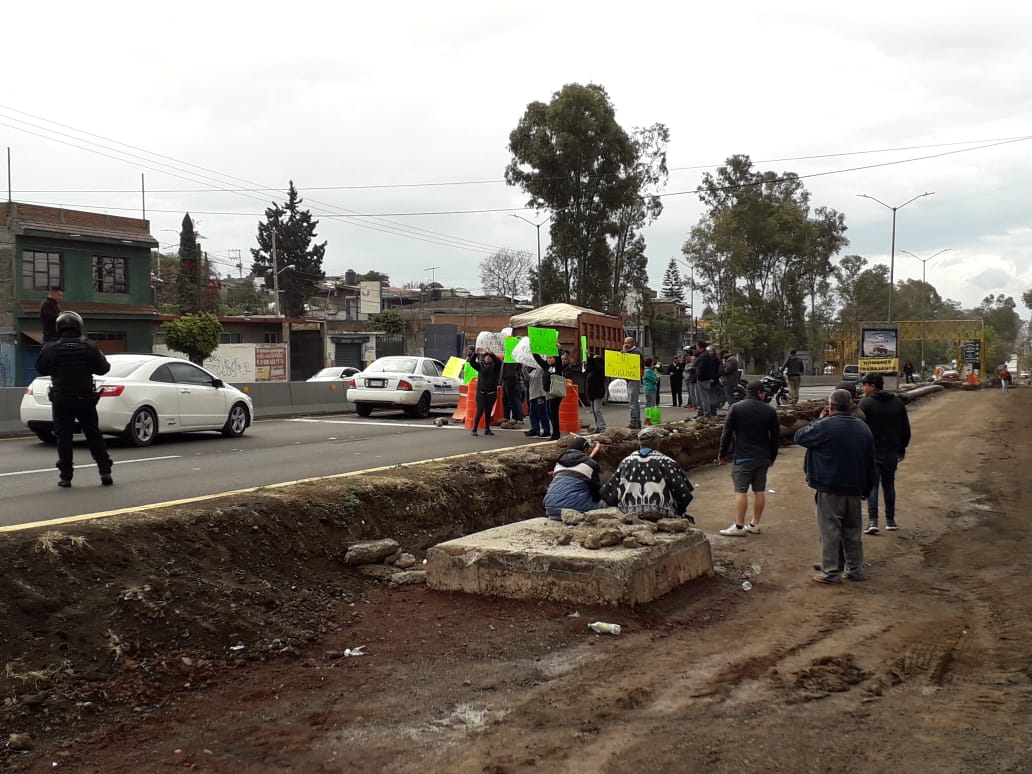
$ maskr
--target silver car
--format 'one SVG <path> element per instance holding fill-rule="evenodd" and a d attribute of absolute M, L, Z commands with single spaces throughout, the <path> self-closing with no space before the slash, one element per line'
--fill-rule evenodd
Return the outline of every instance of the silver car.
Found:
<path fill-rule="evenodd" d="M 412 356 L 389 356 L 377 359 L 348 381 L 348 400 L 353 403 L 359 416 L 368 417 L 374 409 L 400 409 L 410 416 L 422 418 L 428 416 L 431 408 L 453 407 L 457 405 L 461 379 L 443 376 L 444 364 L 432 358 Z"/>
<path fill-rule="evenodd" d="M 123 436 L 136 446 L 149 446 L 159 434 L 168 432 L 219 431 L 225 437 L 241 437 L 253 418 L 253 403 L 250 397 L 203 368 L 183 359 L 151 354 L 113 354 L 106 357 L 111 367 L 109 372 L 93 380 L 99 394 L 97 406 L 99 428 L 103 434 Z M 25 390 L 20 407 L 20 420 L 45 443 L 55 443 L 49 390 L 51 385 L 50 377 L 36 377 Z"/>

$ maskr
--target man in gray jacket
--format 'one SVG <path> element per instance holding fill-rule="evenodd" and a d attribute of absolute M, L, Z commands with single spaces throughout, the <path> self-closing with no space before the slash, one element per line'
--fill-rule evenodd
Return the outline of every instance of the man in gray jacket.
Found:
<path fill-rule="evenodd" d="M 818 583 L 839 583 L 843 574 L 850 580 L 860 581 L 864 579 L 862 540 L 862 518 L 861 501 L 870 491 L 876 479 L 873 435 L 865 423 L 851 414 L 852 404 L 850 393 L 837 388 L 829 397 L 829 405 L 821 412 L 821 418 L 802 428 L 795 435 L 795 443 L 807 449 L 804 464 L 807 485 L 816 490 L 815 499 L 821 549 L 821 569 L 812 578 Z"/>

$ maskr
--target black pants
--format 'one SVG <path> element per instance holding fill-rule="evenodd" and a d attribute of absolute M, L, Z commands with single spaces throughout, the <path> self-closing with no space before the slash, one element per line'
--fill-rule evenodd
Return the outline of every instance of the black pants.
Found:
<path fill-rule="evenodd" d="M 52 398 L 52 415 L 57 444 L 58 458 L 57 467 L 62 479 L 71 480 L 74 472 L 73 457 L 73 439 L 75 424 L 78 422 L 86 438 L 92 456 L 101 475 L 110 475 L 112 468 L 112 461 L 107 451 L 104 439 L 98 428 L 98 420 L 96 407 L 98 399 L 97 395 L 69 396 L 53 393 Z"/>
<path fill-rule="evenodd" d="M 504 418 L 513 420 L 518 422 L 522 422 L 524 418 L 521 391 L 518 383 L 505 382 L 503 386 Z"/>
<path fill-rule="evenodd" d="M 489 392 L 476 392 L 476 412 L 472 430 L 477 430 L 482 415 L 485 420 L 485 429 L 490 430 L 494 406 L 497 395 L 497 390 Z"/>
<path fill-rule="evenodd" d="M 673 406 L 681 406 L 683 401 L 682 390 L 683 381 L 676 381 L 671 378 L 670 386 Z"/>
<path fill-rule="evenodd" d="M 559 420 L 560 408 L 563 398 L 546 398 L 546 407 L 551 427 L 551 440 L 557 440 L 560 436 L 560 425 Z"/>

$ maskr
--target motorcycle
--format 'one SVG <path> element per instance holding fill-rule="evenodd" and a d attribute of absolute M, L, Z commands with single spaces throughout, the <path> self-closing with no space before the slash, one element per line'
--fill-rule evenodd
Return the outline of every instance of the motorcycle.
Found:
<path fill-rule="evenodd" d="M 788 385 L 786 377 L 777 371 L 777 369 L 772 369 L 768 375 L 762 377 L 761 381 L 764 386 L 765 392 L 765 402 L 769 403 L 773 399 L 779 407 L 789 401 L 789 394 Z"/>

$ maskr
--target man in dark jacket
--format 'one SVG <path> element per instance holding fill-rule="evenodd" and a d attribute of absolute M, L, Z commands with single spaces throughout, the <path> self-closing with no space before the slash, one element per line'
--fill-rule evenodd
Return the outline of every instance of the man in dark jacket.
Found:
<path fill-rule="evenodd" d="M 866 424 L 851 414 L 852 402 L 848 392 L 836 389 L 829 395 L 829 404 L 822 412 L 820 418 L 796 432 L 794 442 L 807 449 L 804 464 L 807 485 L 816 490 L 815 501 L 821 548 L 821 569 L 812 579 L 820 583 L 839 583 L 843 573 L 851 580 L 863 580 L 862 517 L 861 499 L 867 495 L 876 480 L 873 436 Z"/>
<path fill-rule="evenodd" d="M 585 366 L 585 391 L 593 416 L 595 433 L 604 433 L 607 428 L 606 422 L 603 412 L 603 406 L 606 395 L 606 385 L 604 371 L 604 361 L 602 355 L 594 354 L 589 356 Z"/>
<path fill-rule="evenodd" d="M 59 303 L 62 297 L 62 289 L 58 286 L 52 286 L 47 296 L 40 305 L 39 314 L 42 330 L 42 338 L 44 343 L 57 340 L 56 320 L 61 313 Z"/>
<path fill-rule="evenodd" d="M 112 461 L 107 451 L 105 442 L 98 427 L 97 404 L 99 396 L 94 384 L 93 376 L 108 373 L 110 365 L 95 342 L 83 336 L 83 320 L 76 312 L 62 312 L 56 320 L 55 325 L 59 338 L 55 341 L 45 344 L 36 362 L 36 369 L 39 374 L 51 377 L 52 386 L 51 393 L 52 415 L 58 455 L 59 487 L 70 487 L 74 472 L 73 453 L 73 436 L 76 422 L 79 423 L 99 472 L 102 485 L 112 485 Z"/>
<path fill-rule="evenodd" d="M 702 346 L 695 361 L 696 371 L 697 387 L 700 403 L 698 416 L 705 417 L 717 417 L 717 402 L 714 395 L 715 390 L 719 389 L 720 363 L 713 346 Z"/>
<path fill-rule="evenodd" d="M 501 370 L 501 382 L 503 390 L 504 412 L 504 418 L 522 424 L 524 420 L 521 381 L 522 366 L 518 363 L 503 362 Z"/>
<path fill-rule="evenodd" d="M 799 391 L 802 375 L 805 369 L 802 359 L 798 357 L 796 349 L 791 349 L 784 362 L 781 364 L 780 369 L 786 376 L 788 382 L 790 403 L 797 404 L 799 399 Z"/>
<path fill-rule="evenodd" d="M 868 496 L 868 525 L 865 532 L 871 535 L 878 534 L 878 505 L 879 483 L 883 494 L 885 505 L 885 528 L 890 531 L 897 530 L 895 479 L 897 465 L 903 460 L 911 438 L 911 429 L 905 405 L 895 394 L 884 391 L 884 381 L 882 375 L 877 373 L 868 373 L 861 379 L 861 388 L 864 394 L 859 406 L 873 435 L 877 462 L 876 477 Z"/>
<path fill-rule="evenodd" d="M 760 523 L 765 505 L 767 472 L 776 459 L 780 444 L 780 429 L 777 412 L 765 399 L 765 387 L 759 380 L 748 383 L 746 390 L 746 399 L 731 406 L 726 417 L 720 441 L 718 463 L 733 459 L 732 480 L 735 494 L 736 522 L 720 532 L 723 535 L 736 537 L 760 533 Z M 749 525 L 744 524 L 748 505 L 748 491 L 751 486 L 753 493 L 753 517 Z"/>
<path fill-rule="evenodd" d="M 738 358 L 734 354 L 722 349 L 719 354 L 721 360 L 720 369 L 720 381 L 723 388 L 725 400 L 729 407 L 736 402 L 735 389 L 738 385 L 740 380 L 740 370 Z"/>
<path fill-rule="evenodd" d="M 593 444 L 582 437 L 576 436 L 571 439 L 569 447 L 561 453 L 552 472 L 552 480 L 544 498 L 544 503 L 547 517 L 560 520 L 562 508 L 568 508 L 583 512 L 601 508 L 600 498 L 601 494 L 600 467 L 594 458 L 601 448 L 597 442 Z"/>

